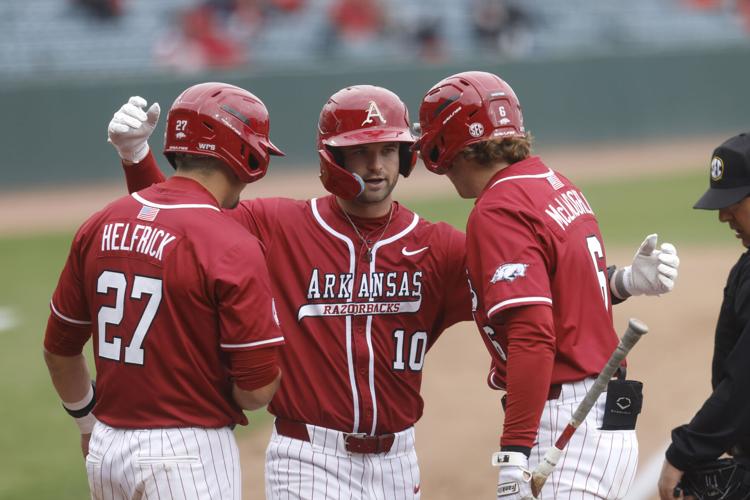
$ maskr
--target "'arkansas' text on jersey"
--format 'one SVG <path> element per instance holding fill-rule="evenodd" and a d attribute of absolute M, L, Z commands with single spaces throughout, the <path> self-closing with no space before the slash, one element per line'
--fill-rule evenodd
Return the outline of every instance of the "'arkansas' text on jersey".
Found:
<path fill-rule="evenodd" d="M 421 305 L 422 271 L 378 272 L 360 274 L 356 282 L 353 273 L 329 273 L 321 274 L 318 269 L 313 269 L 310 277 L 306 299 L 317 301 L 302 305 L 298 312 L 298 321 L 307 316 L 326 316 L 394 314 L 418 311 Z M 343 303 L 316 302 L 321 299 L 334 299 L 347 300 Z M 376 299 L 394 299 L 410 299 L 412 300 L 396 301 L 391 300 L 379 301 Z M 360 302 L 365 299 L 369 302 Z M 351 301 L 358 298 L 357 302 Z M 353 295 L 355 288 L 357 292 Z"/>

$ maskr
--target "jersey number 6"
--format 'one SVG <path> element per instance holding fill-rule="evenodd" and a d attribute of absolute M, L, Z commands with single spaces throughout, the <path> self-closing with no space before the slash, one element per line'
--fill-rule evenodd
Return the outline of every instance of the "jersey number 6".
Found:
<path fill-rule="evenodd" d="M 111 271 L 103 271 L 99 277 L 97 283 L 97 293 L 107 295 L 112 288 L 116 291 L 115 306 L 102 306 L 98 313 L 98 338 L 99 356 L 119 362 L 121 358 L 121 338 L 115 336 L 111 342 L 106 341 L 106 324 L 118 325 L 122 322 L 124 314 L 124 302 L 127 280 L 124 273 Z M 149 295 L 148 302 L 133 334 L 130 344 L 125 347 L 125 363 L 144 365 L 144 352 L 142 346 L 146 335 L 159 307 L 162 296 L 162 281 L 159 279 L 135 275 L 130 298 L 141 300 L 144 293 Z"/>
<path fill-rule="evenodd" d="M 592 260 L 602 298 L 603 298 L 605 309 L 609 310 L 608 289 L 607 278 L 605 272 L 601 270 L 598 263 L 604 258 L 603 247 L 597 236 L 591 235 L 586 238 L 587 247 Z"/>

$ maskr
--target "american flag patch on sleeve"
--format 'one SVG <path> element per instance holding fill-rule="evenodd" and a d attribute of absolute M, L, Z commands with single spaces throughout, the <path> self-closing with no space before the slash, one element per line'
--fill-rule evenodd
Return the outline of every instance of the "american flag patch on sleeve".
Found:
<path fill-rule="evenodd" d="M 137 216 L 137 219 L 152 222 L 150 221 L 154 221 L 159 212 L 159 208 L 151 207 L 143 205 L 140 211 Z"/>
<path fill-rule="evenodd" d="M 553 173 L 547 177 L 547 179 L 551 186 L 556 190 L 558 190 L 565 186 L 564 185 L 557 176 Z"/>

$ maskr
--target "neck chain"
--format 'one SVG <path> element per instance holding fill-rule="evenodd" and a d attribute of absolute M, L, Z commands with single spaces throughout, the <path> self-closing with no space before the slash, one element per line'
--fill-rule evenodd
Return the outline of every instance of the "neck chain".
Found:
<path fill-rule="evenodd" d="M 367 248 L 366 257 L 367 255 L 367 262 L 372 262 L 372 246 L 368 244 L 367 239 L 361 234 L 359 230 L 346 211 L 342 207 L 341 209 L 345 217 L 351 225 L 364 246 Z M 388 228 L 391 221 L 392 214 L 393 210 L 393 204 L 391 204 L 389 212 L 387 221 L 379 237 L 375 241 L 373 245 L 377 244 L 381 240 Z"/>

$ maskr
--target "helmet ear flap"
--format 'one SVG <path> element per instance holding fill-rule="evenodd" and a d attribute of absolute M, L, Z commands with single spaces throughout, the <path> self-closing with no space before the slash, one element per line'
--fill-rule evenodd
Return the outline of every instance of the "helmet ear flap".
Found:
<path fill-rule="evenodd" d="M 341 155 L 327 147 L 318 150 L 320 162 L 320 174 L 321 182 L 328 191 L 342 199 L 351 200 L 357 197 L 364 191 L 365 187 L 364 182 L 360 176 L 351 173 L 341 166 L 337 158 Z"/>
<path fill-rule="evenodd" d="M 411 173 L 416 163 L 417 155 L 415 151 L 412 151 L 410 143 L 399 143 L 399 173 L 405 177 L 408 177 Z"/>

